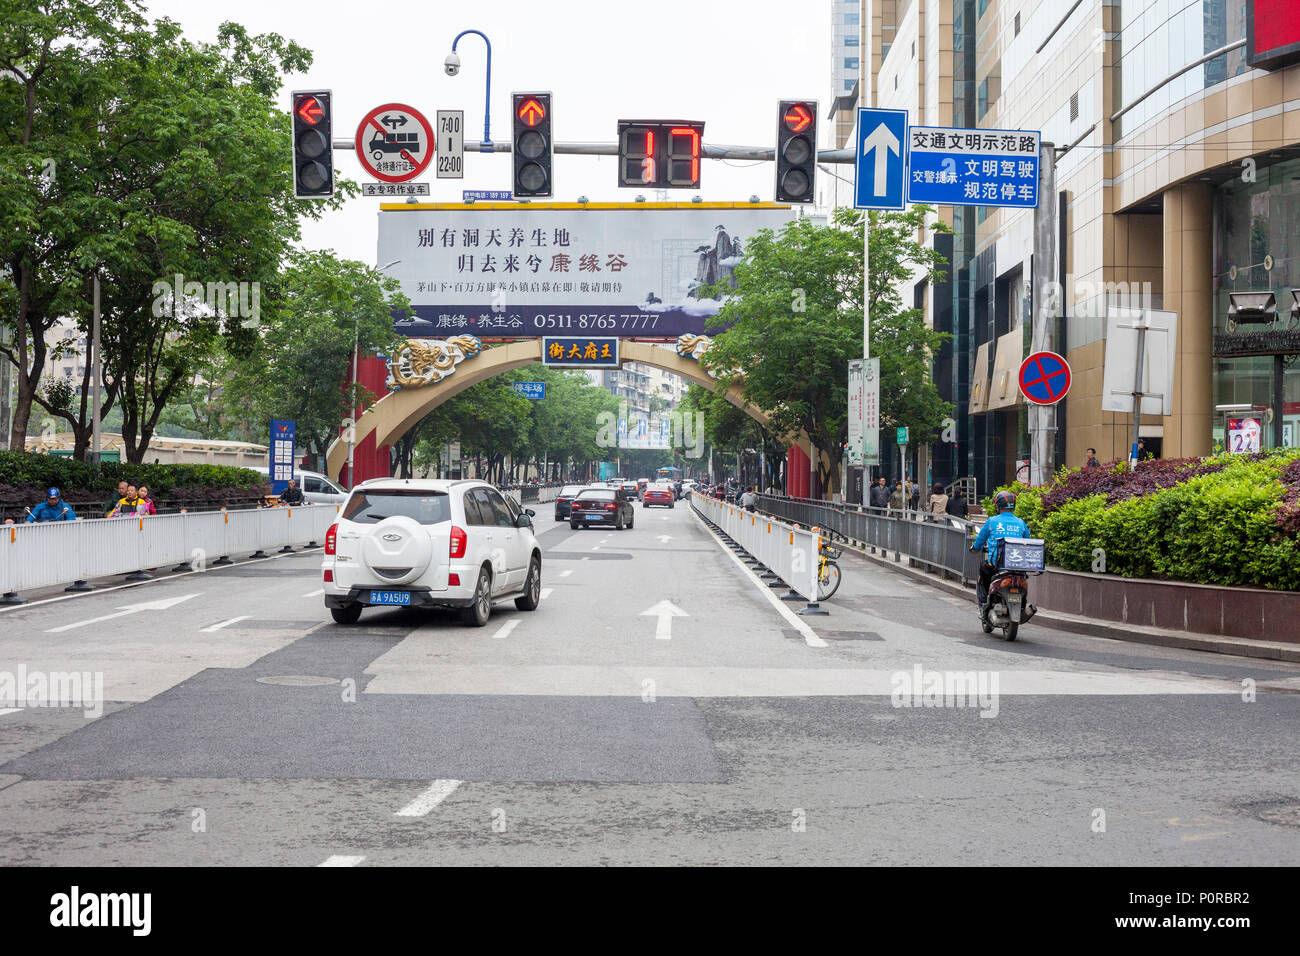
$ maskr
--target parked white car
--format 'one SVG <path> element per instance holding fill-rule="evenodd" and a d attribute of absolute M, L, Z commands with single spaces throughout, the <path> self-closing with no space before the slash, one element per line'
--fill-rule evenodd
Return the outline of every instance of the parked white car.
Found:
<path fill-rule="evenodd" d="M 350 494 L 337 522 L 327 530 L 322 570 L 325 605 L 339 624 L 355 624 L 366 606 L 446 607 L 459 609 L 463 623 L 482 627 L 488 622 L 493 602 L 513 597 L 517 608 L 530 612 L 539 606 L 541 586 L 541 550 L 534 536 L 531 519 L 536 512 L 521 508 L 489 483 L 477 480 L 448 480 L 375 478 L 360 484 Z"/>
<path fill-rule="evenodd" d="M 327 504 L 340 504 L 347 499 L 348 493 L 323 474 L 295 468 L 294 476 L 307 502 Z M 265 466 L 254 466 L 249 468 L 269 478 L 269 468 Z"/>

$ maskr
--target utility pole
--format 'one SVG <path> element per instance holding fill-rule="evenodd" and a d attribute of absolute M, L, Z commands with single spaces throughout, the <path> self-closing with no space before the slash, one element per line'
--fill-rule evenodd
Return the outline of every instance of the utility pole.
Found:
<path fill-rule="evenodd" d="M 97 273 L 93 280 L 93 303 L 92 340 L 91 344 L 94 382 L 92 396 L 92 458 L 97 465 L 101 458 L 101 414 L 102 364 L 100 350 L 101 329 L 100 292 L 100 281 Z"/>
<path fill-rule="evenodd" d="M 1058 205 L 1055 186 L 1056 149 L 1052 143 L 1044 142 L 1042 146 L 1038 205 L 1034 211 L 1034 226 L 1032 280 L 1034 285 L 1031 339 L 1033 352 L 1054 351 L 1055 325 L 1059 309 L 1063 307 L 1065 291 L 1055 292 L 1058 272 Z M 1054 470 L 1056 419 L 1056 406 L 1031 404 L 1029 410 L 1029 424 L 1031 448 L 1030 485 L 1043 485 Z"/>

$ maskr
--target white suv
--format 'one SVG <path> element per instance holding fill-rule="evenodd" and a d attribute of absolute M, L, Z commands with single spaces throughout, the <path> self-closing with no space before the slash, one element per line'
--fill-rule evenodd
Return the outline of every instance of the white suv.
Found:
<path fill-rule="evenodd" d="M 532 531 L 532 509 L 523 510 L 489 483 L 475 480 L 379 479 L 363 482 L 352 491 L 336 523 L 327 530 L 323 571 L 324 600 L 336 623 L 355 624 L 366 606 L 458 607 L 463 622 L 477 627 L 487 624 L 494 600 L 513 597 L 519 610 L 536 610 L 541 597 L 541 551 Z"/>

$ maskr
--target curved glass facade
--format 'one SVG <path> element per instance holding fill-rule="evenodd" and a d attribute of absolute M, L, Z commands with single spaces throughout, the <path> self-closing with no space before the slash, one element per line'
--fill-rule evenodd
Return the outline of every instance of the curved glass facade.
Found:
<path fill-rule="evenodd" d="M 1121 0 L 1120 79 L 1114 111 L 1122 108 L 1178 69 L 1209 53 L 1245 36 L 1245 0 Z M 1244 46 L 1204 63 L 1168 83 L 1120 119 L 1116 132 L 1120 137 L 1129 134 L 1186 97 L 1246 71 Z"/>

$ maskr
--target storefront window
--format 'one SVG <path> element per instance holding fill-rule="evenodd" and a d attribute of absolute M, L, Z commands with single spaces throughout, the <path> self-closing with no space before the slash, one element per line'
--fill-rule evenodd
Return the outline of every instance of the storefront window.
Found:
<path fill-rule="evenodd" d="M 1255 169 L 1253 183 L 1237 181 L 1219 188 L 1215 196 L 1214 301 L 1214 334 L 1226 334 L 1230 292 L 1273 292 L 1279 317 L 1272 324 L 1241 324 L 1237 329 L 1238 334 L 1300 328 L 1300 320 L 1292 320 L 1293 290 L 1300 289 L 1300 159 Z M 1214 405 L 1252 406 L 1252 410 L 1233 411 L 1232 415 L 1264 417 L 1267 410 L 1273 410 L 1275 362 L 1271 355 L 1232 358 L 1220 356 L 1213 359 Z M 1300 445 L 1300 360 L 1283 371 L 1283 444 Z M 1222 446 L 1227 412 L 1215 412 L 1214 435 L 1216 449 Z M 1275 446 L 1273 427 L 1265 421 L 1263 431 L 1264 449 Z"/>

